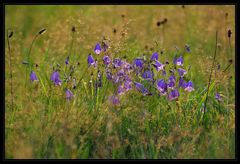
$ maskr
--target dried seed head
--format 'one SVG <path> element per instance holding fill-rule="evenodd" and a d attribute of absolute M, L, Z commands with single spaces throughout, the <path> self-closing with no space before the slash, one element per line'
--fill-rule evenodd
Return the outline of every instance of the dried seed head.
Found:
<path fill-rule="evenodd" d="M 13 32 L 12 30 L 8 37 L 11 38 L 13 36 Z"/>
<path fill-rule="evenodd" d="M 165 23 L 168 21 L 166 17 L 163 21 Z"/>
<path fill-rule="evenodd" d="M 182 8 L 185 8 L 185 5 L 182 5 Z"/>
<path fill-rule="evenodd" d="M 234 61 L 231 59 L 230 58 L 229 63 L 232 63 Z"/>
<path fill-rule="evenodd" d="M 72 32 L 76 32 L 75 26 L 72 27 Z"/>
<path fill-rule="evenodd" d="M 39 35 L 44 33 L 46 31 L 45 27 L 44 29 L 40 30 L 38 34 L 39 34 Z"/>
<path fill-rule="evenodd" d="M 117 32 L 115 28 L 114 27 L 113 32 L 115 34 Z"/>
<path fill-rule="evenodd" d="M 157 26 L 160 26 L 161 24 L 161 22 L 159 20 L 157 23 Z"/>
<path fill-rule="evenodd" d="M 225 17 L 228 17 L 228 12 L 226 12 L 225 15 Z"/>
<path fill-rule="evenodd" d="M 232 33 L 231 29 L 229 29 L 228 32 L 228 37 L 230 38 Z"/>
<path fill-rule="evenodd" d="M 123 14 L 120 16 L 123 18 L 126 16 Z"/>

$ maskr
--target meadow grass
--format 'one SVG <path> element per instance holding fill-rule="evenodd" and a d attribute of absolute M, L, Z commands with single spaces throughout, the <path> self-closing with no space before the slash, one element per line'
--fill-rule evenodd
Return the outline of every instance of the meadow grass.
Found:
<path fill-rule="evenodd" d="M 27 5 L 7 5 L 5 9 L 5 29 L 13 30 L 13 36 L 8 40 L 11 47 L 11 68 L 9 62 L 7 35 L 5 41 L 5 159 L 23 159 L 27 158 L 42 159 L 207 159 L 231 159 L 235 158 L 235 47 L 235 6 L 208 6 L 176 5 L 148 6 L 150 5 L 132 6 L 111 5 L 105 6 L 95 6 Z M 175 55 L 184 55 L 184 67 L 192 66 L 186 77 L 192 80 L 195 90 L 189 93 L 180 90 L 180 96 L 177 100 L 169 101 L 166 97 L 155 94 L 148 96 L 144 96 L 134 88 L 125 94 L 118 96 L 121 104 L 117 105 L 112 104 L 109 97 L 116 93 L 116 85 L 108 81 L 104 75 L 102 79 L 102 87 L 96 90 L 93 83 L 89 83 L 91 78 L 96 79 L 98 70 L 93 67 L 88 68 L 87 59 L 89 53 L 95 54 L 93 50 L 97 42 L 101 42 L 104 37 L 108 40 L 109 54 L 115 58 L 119 57 L 131 61 L 144 54 L 146 58 L 150 58 L 153 52 L 159 52 L 159 61 L 167 61 L 172 62 Z M 73 69 L 72 76 L 76 78 L 77 85 L 76 89 L 72 89 L 73 83 L 63 82 L 62 86 L 54 86 L 50 79 L 54 66 L 55 70 L 59 64 L 60 79 L 64 80 L 64 73 L 69 74 Z M 216 31 L 218 32 L 216 59 L 208 92 L 208 83 L 214 56 Z M 33 38 L 44 27 L 47 31 L 43 34 L 39 35 L 32 46 L 30 60 L 28 55 Z M 70 88 L 74 95 L 74 99 L 66 100 L 64 88 Z M 29 77 L 31 69 L 35 72 L 40 81 L 30 82 Z M 216 92 L 220 92 L 223 98 L 221 102 L 214 98 Z M 190 45 L 191 52 L 187 54 L 184 50 L 185 43 Z M 203 106 L 208 94 L 206 112 L 203 116 Z M 230 39 L 231 47 L 229 46 L 228 29 L 232 30 L 233 34 Z M 157 27 L 157 22 L 167 19 L 166 23 Z M 146 86 L 150 84 L 139 77 L 138 80 Z M 92 55 L 101 62 L 103 55 Z M 66 56 L 70 56 L 69 65 L 65 65 Z M 223 72 L 228 65 L 231 58 L 233 61 L 229 68 Z M 163 76 L 155 71 L 156 78 L 159 79 Z M 30 61 L 30 66 L 21 62 L 25 60 Z M 218 70 L 216 64 L 221 64 Z M 71 30 L 75 26 L 75 33 Z M 11 85 L 13 89 L 13 96 L 11 92 Z M 13 110 L 11 104 L 13 97 Z"/>

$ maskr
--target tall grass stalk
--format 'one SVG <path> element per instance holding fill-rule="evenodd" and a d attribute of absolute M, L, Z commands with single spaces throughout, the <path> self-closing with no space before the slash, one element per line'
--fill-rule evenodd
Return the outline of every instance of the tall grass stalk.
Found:
<path fill-rule="evenodd" d="M 205 115 L 206 111 L 206 107 L 208 99 L 209 89 L 211 82 L 212 77 L 212 73 L 214 68 L 215 61 L 217 52 L 217 45 L 218 35 L 218 31 L 216 31 L 216 36 L 215 45 L 215 49 L 213 61 L 210 74 L 208 85 L 207 90 L 206 98 L 204 103 L 204 107 L 203 111 L 204 109 L 203 118 Z"/>
<path fill-rule="evenodd" d="M 12 30 L 10 34 L 9 35 L 9 30 L 7 30 L 7 40 L 8 44 L 9 58 L 10 73 L 10 82 L 11 92 L 10 90 L 11 94 L 11 111 L 13 111 L 14 98 L 13 97 L 13 91 L 12 76 L 13 76 L 12 73 L 12 69 L 11 54 L 10 41 L 9 40 L 13 35 L 13 34 Z"/>

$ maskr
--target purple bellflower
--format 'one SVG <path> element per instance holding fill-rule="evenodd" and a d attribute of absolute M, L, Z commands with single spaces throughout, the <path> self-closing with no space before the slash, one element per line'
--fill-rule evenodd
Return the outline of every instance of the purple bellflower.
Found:
<path fill-rule="evenodd" d="M 94 51 L 96 54 L 100 54 L 101 52 L 101 47 L 99 43 L 97 43 L 94 49 Z"/>
<path fill-rule="evenodd" d="M 145 95 L 149 94 L 148 90 L 141 84 L 137 82 L 134 82 L 136 89 Z"/>
<path fill-rule="evenodd" d="M 153 79 L 153 74 L 150 70 L 146 70 L 143 74 L 142 76 L 145 80 L 149 80 L 152 81 Z"/>
<path fill-rule="evenodd" d="M 69 55 L 66 59 L 65 64 L 68 65 L 69 63 Z"/>
<path fill-rule="evenodd" d="M 54 71 L 51 76 L 50 79 L 52 81 L 53 81 L 55 85 L 61 85 L 62 83 L 62 81 L 60 80 L 58 71 Z"/>
<path fill-rule="evenodd" d="M 220 94 L 219 93 L 215 93 L 215 99 L 219 101 L 222 101 L 222 98 Z"/>
<path fill-rule="evenodd" d="M 152 55 L 150 60 L 152 61 L 157 60 L 158 60 L 158 53 L 156 52 L 155 51 Z"/>
<path fill-rule="evenodd" d="M 179 66 L 183 66 L 183 57 L 181 55 L 180 57 L 176 59 L 175 57 L 174 62 L 174 64 Z"/>
<path fill-rule="evenodd" d="M 38 79 L 36 75 L 33 71 L 31 71 L 30 76 L 30 80 L 33 81 L 38 81 Z"/>
<path fill-rule="evenodd" d="M 180 77 L 183 77 L 187 72 L 187 71 L 181 68 L 178 68 L 178 72 Z"/>
<path fill-rule="evenodd" d="M 118 58 L 115 58 L 112 63 L 115 68 L 117 68 L 121 66 L 122 65 L 122 61 Z"/>
<path fill-rule="evenodd" d="M 96 63 L 92 55 L 90 53 L 88 56 L 87 62 L 88 60 L 88 65 L 91 66 L 91 65 L 95 65 Z"/>
<path fill-rule="evenodd" d="M 66 98 L 70 100 L 71 99 L 73 98 L 73 93 L 68 89 L 67 88 L 65 94 L 66 92 Z"/>
<path fill-rule="evenodd" d="M 105 65 L 109 65 L 111 61 L 110 57 L 106 55 L 103 57 L 103 61 Z"/>
<path fill-rule="evenodd" d="M 167 83 L 164 83 L 166 82 L 162 79 L 163 80 L 159 80 L 157 83 L 157 87 L 158 91 L 162 94 L 160 95 L 165 95 L 167 92 Z"/>
<path fill-rule="evenodd" d="M 180 95 L 178 90 L 176 89 L 174 90 L 172 90 L 168 95 L 168 99 L 171 101 L 178 98 Z"/>
<path fill-rule="evenodd" d="M 161 63 L 158 61 L 156 61 L 155 64 L 153 64 L 157 71 L 164 70 L 165 65 Z"/>
<path fill-rule="evenodd" d="M 193 85 L 194 84 L 190 81 L 186 83 L 185 88 L 184 90 L 190 92 L 194 91 Z"/>

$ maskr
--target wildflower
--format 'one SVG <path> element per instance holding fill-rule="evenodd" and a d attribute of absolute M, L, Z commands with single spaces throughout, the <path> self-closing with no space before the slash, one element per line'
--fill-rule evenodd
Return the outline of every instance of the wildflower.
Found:
<path fill-rule="evenodd" d="M 113 105 L 119 105 L 120 103 L 119 98 L 115 95 L 111 96 L 110 95 L 109 99 Z"/>
<path fill-rule="evenodd" d="M 111 80 L 112 78 L 112 74 L 110 70 L 108 69 L 106 69 L 106 75 L 108 80 Z"/>
<path fill-rule="evenodd" d="M 106 55 L 103 57 L 103 61 L 105 65 L 109 65 L 111 61 L 110 57 Z"/>
<path fill-rule="evenodd" d="M 167 83 L 164 83 L 166 82 L 162 79 L 163 80 L 159 80 L 157 83 L 157 88 L 159 92 L 163 95 L 165 95 L 167 91 Z"/>
<path fill-rule="evenodd" d="M 134 65 L 135 65 L 140 68 L 143 68 L 143 64 L 144 64 L 143 60 L 139 59 L 135 59 L 134 61 Z"/>
<path fill-rule="evenodd" d="M 125 90 L 123 85 L 119 85 L 118 90 L 118 94 L 120 95 L 124 94 Z"/>
<path fill-rule="evenodd" d="M 96 54 L 100 54 L 101 52 L 101 47 L 99 43 L 97 43 L 94 49 L 94 51 Z"/>
<path fill-rule="evenodd" d="M 185 48 L 186 52 L 190 53 L 190 46 L 187 44 L 185 44 Z"/>
<path fill-rule="evenodd" d="M 88 60 L 88 65 L 91 66 L 91 65 L 95 65 L 96 63 L 94 60 L 94 59 L 90 53 L 88 56 L 87 62 Z"/>
<path fill-rule="evenodd" d="M 61 85 L 62 81 L 59 79 L 59 75 L 58 71 L 54 71 L 51 76 L 50 79 L 50 80 L 54 82 L 55 85 Z"/>
<path fill-rule="evenodd" d="M 112 63 L 115 68 L 120 67 L 122 65 L 122 61 L 118 58 L 117 58 L 113 60 L 113 63 Z"/>
<path fill-rule="evenodd" d="M 187 84 L 186 82 L 185 89 L 185 91 L 192 92 L 194 90 L 193 85 L 193 84 L 190 80 Z"/>
<path fill-rule="evenodd" d="M 174 64 L 179 66 L 183 66 L 183 61 L 184 63 L 183 58 L 181 55 L 180 57 L 176 59 L 175 57 L 174 62 Z"/>
<path fill-rule="evenodd" d="M 156 68 L 157 71 L 164 70 L 165 65 L 161 63 L 158 61 L 156 61 L 155 64 L 152 65 Z"/>
<path fill-rule="evenodd" d="M 131 88 L 132 81 L 129 79 L 128 79 L 124 81 L 124 87 L 125 91 L 127 91 L 131 89 L 132 87 Z"/>
<path fill-rule="evenodd" d="M 104 52 L 107 50 L 108 46 L 104 41 L 102 44 L 102 45 Z"/>
<path fill-rule="evenodd" d="M 183 78 L 184 77 L 180 77 L 179 82 L 178 88 L 179 87 L 185 88 L 186 87 L 186 83 Z"/>
<path fill-rule="evenodd" d="M 69 63 L 69 55 L 66 59 L 65 64 L 68 65 Z"/>
<path fill-rule="evenodd" d="M 33 71 L 31 71 L 30 78 L 31 81 L 38 81 L 38 79 L 36 75 Z"/>
<path fill-rule="evenodd" d="M 172 90 L 168 95 L 168 99 L 171 101 L 178 98 L 180 95 L 178 90 L 176 89 L 174 90 Z"/>
<path fill-rule="evenodd" d="M 70 100 L 71 99 L 73 98 L 73 93 L 68 89 L 66 89 L 66 98 Z"/>
<path fill-rule="evenodd" d="M 149 94 L 148 90 L 141 84 L 137 82 L 134 82 L 136 89 L 141 92 L 145 95 Z"/>
<path fill-rule="evenodd" d="M 143 74 L 142 77 L 146 80 L 151 80 L 149 81 L 153 80 L 153 74 L 150 70 L 146 70 Z"/>
<path fill-rule="evenodd" d="M 222 98 L 219 93 L 215 93 L 215 99 L 219 100 L 217 101 L 222 101 Z"/>
<path fill-rule="evenodd" d="M 187 72 L 187 71 L 181 68 L 179 68 L 178 71 L 180 77 L 183 77 Z"/>
<path fill-rule="evenodd" d="M 150 60 L 152 61 L 157 60 L 158 60 L 158 53 L 156 52 L 155 51 L 152 55 Z"/>
<path fill-rule="evenodd" d="M 132 65 L 131 64 L 127 62 L 123 62 L 122 67 L 124 70 L 125 71 L 130 72 L 132 69 Z"/>
<path fill-rule="evenodd" d="M 165 76 L 166 76 L 166 71 L 164 70 L 162 70 L 162 75 Z"/>

